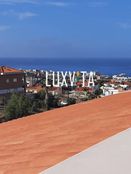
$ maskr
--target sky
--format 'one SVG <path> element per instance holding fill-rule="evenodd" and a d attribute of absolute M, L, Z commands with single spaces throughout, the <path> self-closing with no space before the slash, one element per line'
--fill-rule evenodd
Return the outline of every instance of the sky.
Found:
<path fill-rule="evenodd" d="M 129 0 L 83 0 L 0 0 L 0 57 L 21 57 L 25 58 L 29 57 L 64 58 L 62 57 L 73 58 L 98 58 L 107 58 L 131 57 L 131 1 Z"/>

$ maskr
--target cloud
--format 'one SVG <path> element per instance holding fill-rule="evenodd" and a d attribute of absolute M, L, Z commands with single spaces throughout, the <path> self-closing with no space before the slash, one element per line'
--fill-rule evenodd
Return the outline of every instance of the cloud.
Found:
<path fill-rule="evenodd" d="M 36 13 L 28 12 L 24 12 L 22 13 L 18 13 L 16 14 L 20 20 L 21 20 L 33 17 L 37 16 L 37 14 Z"/>
<path fill-rule="evenodd" d="M 118 24 L 120 28 L 125 29 L 131 29 L 131 23 L 125 22 L 119 22 Z"/>
<path fill-rule="evenodd" d="M 55 2 L 47 2 L 44 4 L 49 5 L 59 7 L 64 7 L 69 5 L 69 3 L 64 2 L 60 2 L 59 1 Z"/>
<path fill-rule="evenodd" d="M 24 12 L 16 12 L 13 10 L 8 10 L 10 11 L 5 11 L 0 13 L 2 16 L 15 16 L 20 20 L 22 20 L 33 17 L 38 16 L 38 14 L 28 11 Z"/>
<path fill-rule="evenodd" d="M 16 5 L 21 4 L 34 4 L 43 5 L 47 5 L 59 7 L 64 7 L 70 5 L 71 5 L 71 3 L 65 2 L 63 2 L 59 0 L 58 1 L 56 0 L 57 1 L 50 0 L 52 1 L 47 0 L 43 1 L 45 0 L 0 0 L 0 5 L 14 5 L 18 4 Z"/>
<path fill-rule="evenodd" d="M 106 2 L 99 2 L 93 1 L 95 2 L 90 2 L 88 3 L 88 7 L 95 8 L 100 8 L 105 7 L 109 4 Z"/>
<path fill-rule="evenodd" d="M 0 4 L 7 5 L 20 4 L 26 4 L 24 3 L 28 4 L 26 3 L 31 4 L 37 4 L 38 2 L 38 0 L 0 0 Z"/>
<path fill-rule="evenodd" d="M 2 32 L 10 29 L 11 27 L 7 25 L 0 25 L 0 32 Z"/>

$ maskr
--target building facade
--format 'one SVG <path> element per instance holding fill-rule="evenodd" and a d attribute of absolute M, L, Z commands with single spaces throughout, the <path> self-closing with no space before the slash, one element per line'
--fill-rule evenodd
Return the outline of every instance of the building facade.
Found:
<path fill-rule="evenodd" d="M 10 96 L 13 93 L 23 93 L 25 92 L 26 84 L 25 75 L 23 71 L 8 67 L 4 66 L 0 66 L 0 103 L 1 105 L 4 101 L 6 97 L 7 99 L 9 95 Z"/>

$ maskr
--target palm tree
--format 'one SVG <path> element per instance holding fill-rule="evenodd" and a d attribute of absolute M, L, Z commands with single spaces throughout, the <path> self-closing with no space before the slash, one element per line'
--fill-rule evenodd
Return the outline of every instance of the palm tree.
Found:
<path fill-rule="evenodd" d="M 46 110 L 49 110 L 49 96 L 48 89 L 45 84 L 44 86 L 43 84 L 42 88 L 44 88 L 45 92 L 45 106 Z"/>

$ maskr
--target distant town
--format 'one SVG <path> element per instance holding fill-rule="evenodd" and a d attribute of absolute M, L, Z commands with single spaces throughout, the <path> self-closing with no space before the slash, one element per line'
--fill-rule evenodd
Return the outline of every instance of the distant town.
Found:
<path fill-rule="evenodd" d="M 130 77 L 123 73 L 110 76 L 102 74 L 99 72 L 88 72 L 84 71 L 72 72 L 67 73 L 50 71 L 42 70 L 32 69 L 34 70 L 23 70 L 5 66 L 0 66 L 0 122 L 10 121 L 11 120 L 20 118 L 26 116 L 50 110 L 61 107 L 67 106 L 78 103 L 94 99 L 116 94 L 121 93 L 127 91 L 131 89 L 131 77 Z"/>

